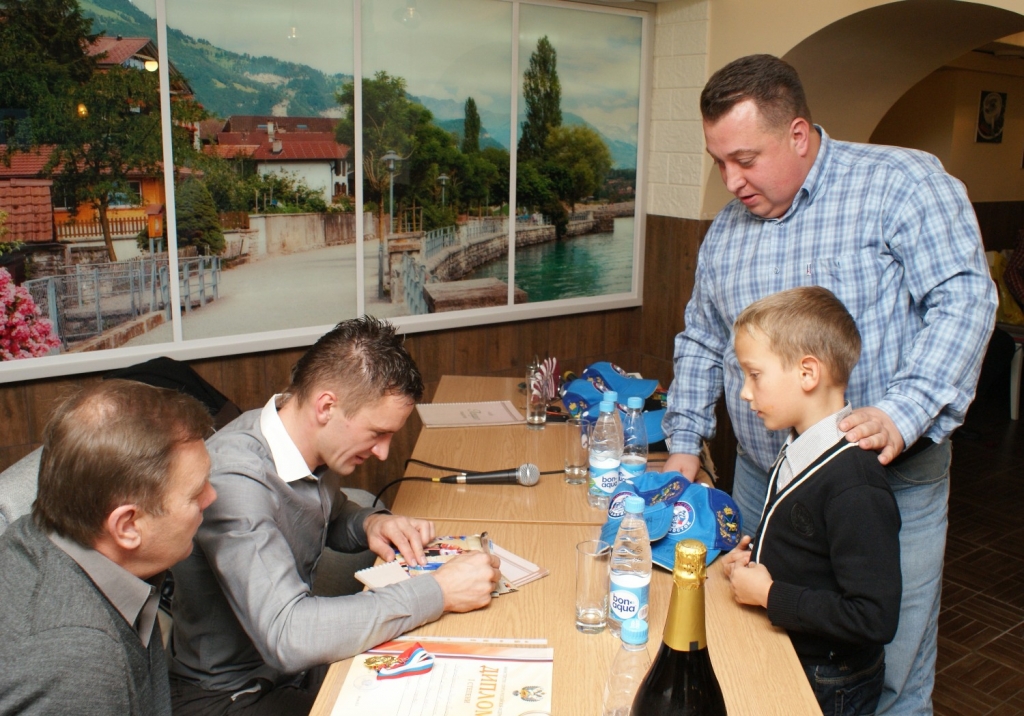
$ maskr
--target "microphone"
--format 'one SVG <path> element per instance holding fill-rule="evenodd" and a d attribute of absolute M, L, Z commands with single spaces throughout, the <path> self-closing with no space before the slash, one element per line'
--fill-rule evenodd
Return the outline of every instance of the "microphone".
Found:
<path fill-rule="evenodd" d="M 465 484 L 475 483 L 480 484 L 519 484 L 525 486 L 533 486 L 538 482 L 540 474 L 537 465 L 526 463 L 517 468 L 505 470 L 472 474 L 465 473 L 437 478 L 431 478 L 434 482 Z"/>

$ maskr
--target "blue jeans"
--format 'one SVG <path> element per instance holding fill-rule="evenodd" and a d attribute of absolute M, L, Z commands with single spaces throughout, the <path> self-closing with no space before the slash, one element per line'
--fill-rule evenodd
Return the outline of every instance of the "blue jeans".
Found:
<path fill-rule="evenodd" d="M 872 654 L 866 659 L 836 662 L 825 664 L 804 664 L 804 670 L 824 716 L 873 716 L 882 692 L 885 668 L 884 654 L 880 649 L 876 654 Z"/>
<path fill-rule="evenodd" d="M 948 440 L 887 467 L 888 479 L 900 510 L 902 525 L 900 533 L 901 569 L 903 584 L 899 624 L 895 640 L 885 647 L 885 682 L 877 713 L 881 716 L 929 716 L 932 712 L 931 695 L 933 689 L 943 562 L 946 536 L 951 448 Z M 744 534 L 753 535 L 757 528 L 766 493 L 768 476 L 738 445 L 733 495 L 742 515 Z"/>

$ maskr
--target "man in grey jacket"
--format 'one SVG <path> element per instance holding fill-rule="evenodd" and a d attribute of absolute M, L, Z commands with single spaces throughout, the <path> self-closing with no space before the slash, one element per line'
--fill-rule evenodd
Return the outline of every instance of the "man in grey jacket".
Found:
<path fill-rule="evenodd" d="M 174 626 L 172 641 L 171 690 L 175 716 L 198 714 L 308 714 L 327 666 L 440 616 L 444 611 L 462 612 L 486 606 L 499 575 L 497 558 L 478 552 L 460 556 L 433 573 L 374 591 L 339 597 L 313 596 L 312 587 L 317 566 L 325 547 L 350 552 L 369 548 L 388 561 L 398 550 L 409 563 L 424 563 L 423 548 L 435 535 L 432 522 L 396 516 L 381 508 L 362 508 L 346 499 L 339 481 L 372 455 L 385 461 L 392 436 L 402 427 L 424 390 L 419 372 L 391 324 L 368 317 L 342 322 L 313 346 L 295 365 L 290 386 L 260 409 L 248 411 L 208 441 L 213 466 L 211 480 L 220 495 L 196 537 L 194 555 L 175 567 Z"/>
<path fill-rule="evenodd" d="M 0 714 L 50 714 L 171 716 L 167 665 L 157 617 L 160 589 L 166 569 L 189 554 L 204 510 L 217 497 L 208 480 L 210 463 L 203 440 L 212 430 L 211 418 L 199 401 L 174 391 L 123 380 L 110 380 L 87 387 L 58 407 L 46 428 L 33 513 L 15 521 L 0 540 Z"/>

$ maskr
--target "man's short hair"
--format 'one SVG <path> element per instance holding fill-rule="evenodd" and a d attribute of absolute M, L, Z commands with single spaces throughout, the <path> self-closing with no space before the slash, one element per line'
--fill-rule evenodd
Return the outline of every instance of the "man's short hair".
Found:
<path fill-rule="evenodd" d="M 739 58 L 715 72 L 705 85 L 700 98 L 700 108 L 703 120 L 713 125 L 741 101 L 750 100 L 756 105 L 768 129 L 780 130 L 788 127 L 794 118 L 801 117 L 812 123 L 811 115 L 800 78 L 792 66 L 775 56 L 764 54 L 758 54 Z"/>
<path fill-rule="evenodd" d="M 389 322 L 368 315 L 342 322 L 322 337 L 298 360 L 292 371 L 291 382 L 286 391 L 289 397 L 294 396 L 301 404 L 313 396 L 314 391 L 326 388 L 336 392 L 343 413 L 350 418 L 362 408 L 374 403 L 387 395 L 404 396 L 415 402 L 421 399 L 424 389 L 421 375 L 414 361 L 405 348 L 403 339 Z"/>
<path fill-rule="evenodd" d="M 58 406 L 46 426 L 40 464 L 37 496 L 32 509 L 33 518 L 41 528 L 59 534 L 87 547 L 93 546 L 108 515 L 120 505 L 135 504 L 149 514 L 161 515 L 171 467 L 177 450 L 183 443 L 207 438 L 212 432 L 212 418 L 202 404 L 192 397 L 174 391 L 128 380 L 112 379 L 85 386 Z"/>
<path fill-rule="evenodd" d="M 861 338 L 854 320 L 841 301 L 830 291 L 817 285 L 790 289 L 770 295 L 751 304 L 741 312 L 734 324 L 735 331 L 756 329 L 768 339 L 770 348 L 787 368 L 795 364 L 804 356 L 811 355 L 823 363 L 833 384 L 845 387 L 861 353 Z"/>

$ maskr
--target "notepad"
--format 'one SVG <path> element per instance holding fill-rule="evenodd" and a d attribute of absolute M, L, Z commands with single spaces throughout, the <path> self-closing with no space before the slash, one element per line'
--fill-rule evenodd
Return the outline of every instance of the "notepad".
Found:
<path fill-rule="evenodd" d="M 485 401 L 479 402 L 432 403 L 417 404 L 416 408 L 424 427 L 458 427 L 478 425 L 508 425 L 524 423 L 525 419 L 511 401 Z"/>
<path fill-rule="evenodd" d="M 500 558 L 502 579 L 492 596 L 497 596 L 513 591 L 526 584 L 547 575 L 548 571 L 511 552 L 500 547 L 484 535 L 454 536 L 436 537 L 425 549 L 427 565 L 409 567 L 399 553 L 395 560 L 357 571 L 354 575 L 358 580 L 372 589 L 381 588 L 415 576 L 433 571 L 458 554 L 467 551 L 483 549 L 484 545 L 481 539 L 486 540 L 489 550 Z"/>

